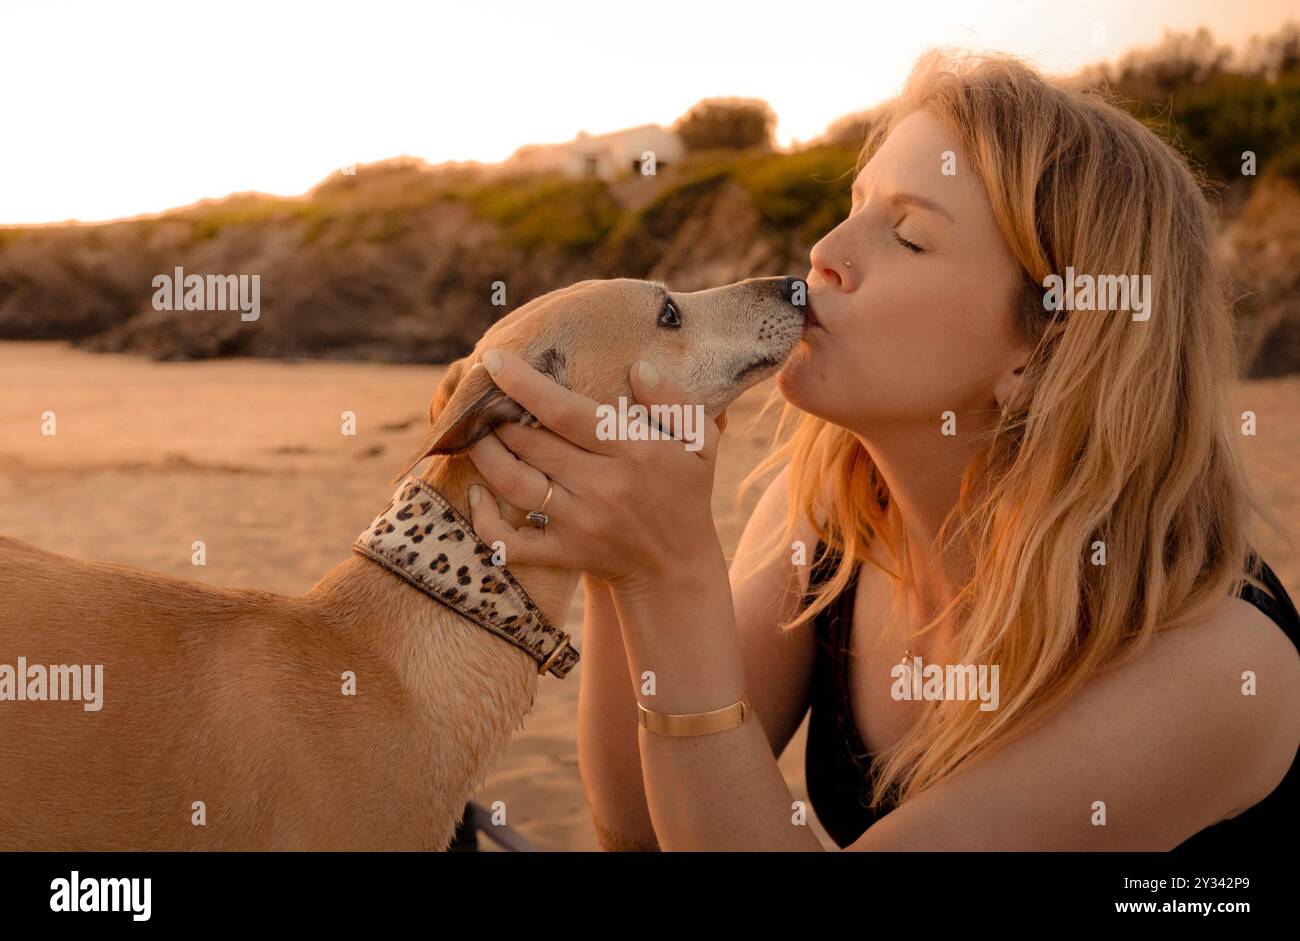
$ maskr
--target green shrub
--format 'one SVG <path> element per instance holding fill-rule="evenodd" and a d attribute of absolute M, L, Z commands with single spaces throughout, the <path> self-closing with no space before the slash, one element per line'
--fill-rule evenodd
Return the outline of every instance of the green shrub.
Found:
<path fill-rule="evenodd" d="M 395 240 L 411 231 L 410 214 L 408 210 L 401 208 L 389 208 L 381 212 L 379 226 L 366 236 L 366 241 L 378 244 L 384 244 Z"/>
<path fill-rule="evenodd" d="M 651 236 L 658 238 L 671 238 L 697 208 L 701 199 L 711 193 L 730 178 L 735 160 L 727 160 L 694 165 L 679 174 L 675 183 L 662 191 L 639 212 L 639 222 Z"/>
<path fill-rule="evenodd" d="M 1243 150 L 1256 152 L 1259 170 L 1263 170 L 1274 156 L 1300 143 L 1300 75 L 1288 75 L 1275 84 L 1255 75 L 1221 74 L 1174 99 L 1171 117 L 1185 146 L 1210 175 L 1222 181 L 1241 177 Z"/>
<path fill-rule="evenodd" d="M 766 223 L 781 231 L 794 231 L 805 244 L 815 241 L 846 217 L 851 205 L 850 189 L 857 156 L 856 148 L 840 145 L 828 145 L 790 154 L 755 155 L 742 160 L 737 168 L 736 179 L 747 189 L 756 208 Z"/>
<path fill-rule="evenodd" d="M 607 238 L 608 254 L 615 272 L 621 276 L 644 278 L 662 256 L 665 244 L 673 239 L 683 224 L 698 208 L 701 201 L 732 177 L 737 157 L 734 151 L 711 151 L 689 156 L 675 168 L 670 183 L 640 210 L 634 213 L 624 213 Z"/>
<path fill-rule="evenodd" d="M 181 211 L 178 215 L 182 218 L 188 218 L 191 224 L 191 237 L 195 242 L 215 237 L 222 229 L 233 226 L 260 225 L 277 216 L 284 215 L 288 208 L 297 203 L 293 200 L 257 195 L 241 195 L 191 209 Z"/>
<path fill-rule="evenodd" d="M 702 100 L 675 122 L 672 128 L 689 152 L 719 148 L 742 150 L 754 147 L 770 150 L 777 119 L 769 104 L 761 99 L 745 98 L 719 98 Z"/>
<path fill-rule="evenodd" d="M 1156 47 L 1131 53 L 1117 64 L 1086 69 L 1120 96 L 1123 106 L 1204 169 L 1210 179 L 1220 184 L 1241 179 L 1244 150 L 1255 153 L 1257 172 L 1263 172 L 1273 159 L 1300 144 L 1300 74 L 1297 70 L 1296 50 L 1300 34 L 1295 24 L 1289 24 L 1257 46 L 1249 62 L 1238 62 L 1203 29 L 1193 34 L 1170 34 Z"/>
<path fill-rule="evenodd" d="M 621 212 L 603 180 L 589 178 L 575 179 L 549 175 L 527 175 L 500 178 L 449 191 L 467 200 L 476 213 L 501 225 L 514 245 L 528 249 L 550 244 L 571 252 L 586 250 L 603 241 L 617 223 Z"/>

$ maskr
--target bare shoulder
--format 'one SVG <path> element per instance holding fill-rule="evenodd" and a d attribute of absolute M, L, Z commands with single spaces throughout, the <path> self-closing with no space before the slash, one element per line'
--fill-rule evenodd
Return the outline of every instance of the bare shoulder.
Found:
<path fill-rule="evenodd" d="M 1146 654 L 1148 670 L 1165 670 L 1171 672 L 1175 666 L 1188 671 L 1188 677 L 1206 680 L 1208 693 L 1217 691 L 1234 703 L 1240 698 L 1258 698 L 1263 704 L 1282 707 L 1300 702 L 1300 651 L 1279 625 L 1253 605 L 1237 597 L 1229 597 L 1221 600 L 1212 610 L 1196 619 L 1170 625 L 1155 635 Z"/>
<path fill-rule="evenodd" d="M 1266 797 L 1282 780 L 1294 759 L 1300 735 L 1300 654 L 1281 628 L 1249 602 L 1226 596 L 1209 612 L 1158 631 L 1141 654 L 1090 680 L 1079 692 L 1076 702 L 1066 707 L 1064 721 L 1100 722 L 1104 727 L 1123 728 L 1128 721 L 1121 714 L 1137 712 L 1147 729 L 1142 735 L 1147 766 L 1200 777 L 1213 823 L 1236 815 Z"/>
<path fill-rule="evenodd" d="M 1300 655 L 1281 629 L 1250 604 L 1226 597 L 1206 613 L 1159 630 L 1139 653 L 1092 676 L 1044 721 L 886 815 L 865 833 L 852 849 L 1169 850 L 1206 827 L 1235 816 L 1263 799 L 1282 781 L 1295 758 L 1300 735 Z"/>
<path fill-rule="evenodd" d="M 1243 764 L 1243 797 L 1237 813 L 1262 800 L 1281 781 L 1294 760 L 1300 736 L 1300 652 L 1281 627 L 1258 608 L 1238 597 L 1223 598 L 1211 612 L 1193 621 L 1160 630 L 1151 644 L 1146 672 L 1162 671 L 1166 684 L 1180 679 L 1201 686 L 1209 706 L 1222 716 L 1221 733 L 1238 737 L 1238 748 L 1248 751 Z"/>

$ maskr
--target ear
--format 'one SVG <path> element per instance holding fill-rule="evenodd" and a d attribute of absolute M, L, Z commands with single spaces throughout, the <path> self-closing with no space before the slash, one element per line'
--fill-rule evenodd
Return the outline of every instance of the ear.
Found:
<path fill-rule="evenodd" d="M 1020 366 L 1005 370 L 995 382 L 993 392 L 996 405 L 1004 412 L 1018 408 L 1018 404 L 1023 395 L 1022 386 L 1024 367 Z"/>
<path fill-rule="evenodd" d="M 452 397 L 463 375 L 471 366 L 471 355 L 455 360 L 448 368 L 437 388 L 430 404 L 429 415 L 429 424 L 433 425 Z"/>
<path fill-rule="evenodd" d="M 451 364 L 439 385 L 430 407 L 431 428 L 423 443 L 394 479 L 393 483 L 408 474 L 413 467 L 430 455 L 458 453 L 467 449 L 497 426 L 505 422 L 518 420 L 525 416 L 526 411 L 496 386 L 484 368 L 468 356 Z"/>

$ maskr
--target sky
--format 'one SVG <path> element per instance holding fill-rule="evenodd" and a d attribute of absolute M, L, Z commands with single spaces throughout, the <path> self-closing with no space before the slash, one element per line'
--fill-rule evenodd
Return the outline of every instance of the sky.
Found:
<path fill-rule="evenodd" d="M 904 2 L 677 0 L 634 2 L 531 0 L 295 2 L 2 2 L 0 18 L 0 224 L 103 220 L 156 212 L 205 198 L 252 190 L 297 196 L 340 167 L 408 154 L 435 163 L 450 160 L 502 161 L 522 143 L 567 141 L 583 130 L 596 134 L 652 122 L 668 125 L 704 97 L 739 96 L 765 99 L 778 115 L 777 143 L 785 147 L 815 137 L 839 117 L 871 106 L 898 92 L 916 56 L 932 45 L 992 49 L 1025 55 L 1049 72 L 1063 73 L 1157 42 L 1165 31 L 1209 26 L 1218 41 L 1238 46 L 1253 34 L 1272 32 L 1296 12 L 1295 0 L 1105 0 L 1074 2 L 908 0 Z"/>

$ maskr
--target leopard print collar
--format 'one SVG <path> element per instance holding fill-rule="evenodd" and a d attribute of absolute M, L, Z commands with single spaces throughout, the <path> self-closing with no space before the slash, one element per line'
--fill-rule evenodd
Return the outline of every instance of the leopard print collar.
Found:
<path fill-rule="evenodd" d="M 553 626 L 504 565 L 492 564 L 493 550 L 476 536 L 471 524 L 425 480 L 407 475 L 388 504 L 352 546 L 353 551 L 369 559 L 465 617 L 525 651 L 539 664 L 539 671 L 564 678 L 581 655 L 570 642 L 569 635 Z"/>

